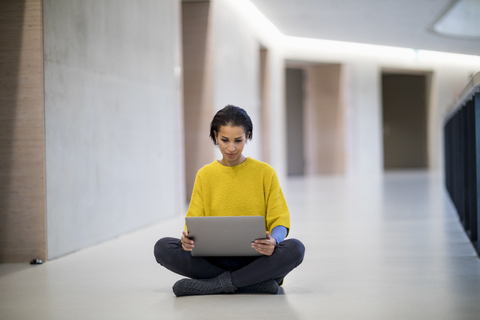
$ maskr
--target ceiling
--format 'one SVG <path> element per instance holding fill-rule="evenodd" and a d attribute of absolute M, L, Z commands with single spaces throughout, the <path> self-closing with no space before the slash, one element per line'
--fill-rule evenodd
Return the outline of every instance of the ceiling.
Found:
<path fill-rule="evenodd" d="M 291 36 L 343 41 L 401 47 L 475 55 L 480 55 L 480 40 L 468 40 L 451 38 L 434 33 L 428 29 L 452 4 L 452 0 L 250 0 L 284 35 Z"/>

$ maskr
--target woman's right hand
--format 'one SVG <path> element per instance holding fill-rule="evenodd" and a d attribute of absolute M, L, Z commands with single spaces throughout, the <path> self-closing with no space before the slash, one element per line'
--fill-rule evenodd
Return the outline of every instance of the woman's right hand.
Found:
<path fill-rule="evenodd" d="M 192 250 L 194 246 L 194 241 L 188 238 L 188 233 L 187 231 L 183 231 L 182 233 L 181 240 L 182 244 L 182 248 L 186 251 L 192 251 Z"/>

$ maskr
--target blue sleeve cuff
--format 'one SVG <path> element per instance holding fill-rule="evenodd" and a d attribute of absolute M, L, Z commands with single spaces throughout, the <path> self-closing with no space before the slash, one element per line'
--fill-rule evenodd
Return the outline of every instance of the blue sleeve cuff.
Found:
<path fill-rule="evenodd" d="M 277 243 L 277 244 L 284 240 L 287 234 L 287 228 L 283 226 L 277 226 L 272 230 L 271 235 L 271 237 L 275 238 Z"/>

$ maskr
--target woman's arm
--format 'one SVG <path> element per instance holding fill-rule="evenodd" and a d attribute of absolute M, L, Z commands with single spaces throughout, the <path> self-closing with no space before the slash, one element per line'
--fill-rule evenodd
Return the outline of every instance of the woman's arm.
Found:
<path fill-rule="evenodd" d="M 266 229 L 271 231 L 273 237 L 275 237 L 278 242 L 282 241 L 288 234 L 290 226 L 290 217 L 288 208 L 276 174 L 272 168 L 272 174 L 270 179 L 267 177 L 264 181 L 264 188 L 266 196 Z M 275 228 L 280 227 L 278 226 L 283 226 L 287 232 L 284 236 L 274 233 Z M 279 237 L 277 238 L 277 234 Z"/>
<path fill-rule="evenodd" d="M 288 232 L 287 228 L 283 226 L 277 226 L 273 228 L 271 235 L 271 237 L 275 238 L 277 244 L 284 240 Z"/>

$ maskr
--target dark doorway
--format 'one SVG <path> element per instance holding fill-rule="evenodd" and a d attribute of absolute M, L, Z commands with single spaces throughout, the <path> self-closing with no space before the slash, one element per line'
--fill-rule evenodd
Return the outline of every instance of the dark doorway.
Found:
<path fill-rule="evenodd" d="M 428 166 L 427 150 L 427 79 L 426 75 L 414 75 L 404 74 L 382 73 L 383 131 L 384 169 L 425 168 Z"/>
<path fill-rule="evenodd" d="M 304 148 L 303 125 L 303 116 L 304 94 L 303 86 L 304 78 L 304 70 L 297 68 L 286 68 L 286 96 L 287 140 L 287 171 L 288 175 L 304 175 Z"/>

